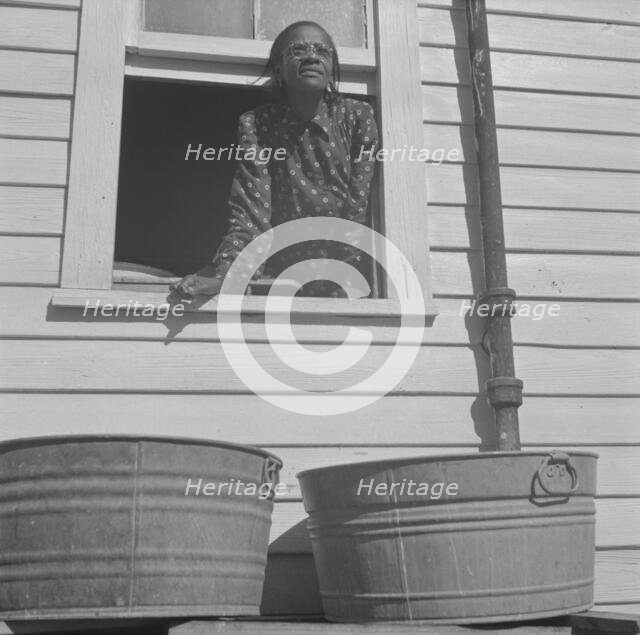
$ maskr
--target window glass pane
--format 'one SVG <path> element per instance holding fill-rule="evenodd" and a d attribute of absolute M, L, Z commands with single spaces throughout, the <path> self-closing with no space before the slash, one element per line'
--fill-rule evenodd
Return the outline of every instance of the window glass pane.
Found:
<path fill-rule="evenodd" d="M 362 47 L 366 46 L 365 0 L 265 0 L 144 0 L 144 30 L 151 31 L 241 38 L 271 40 L 287 25 L 298 20 L 314 20 L 329 31 L 338 46 Z"/>
<path fill-rule="evenodd" d="M 253 39 L 253 10 L 254 0 L 144 0 L 144 30 L 188 34 L 244 38 Z"/>
<path fill-rule="evenodd" d="M 292 22 L 303 20 L 311 20 L 317 22 L 331 34 L 337 46 L 362 47 L 366 46 L 364 0 L 291 0 L 256 0 L 256 35 L 257 39 L 273 40 L 282 29 Z"/>

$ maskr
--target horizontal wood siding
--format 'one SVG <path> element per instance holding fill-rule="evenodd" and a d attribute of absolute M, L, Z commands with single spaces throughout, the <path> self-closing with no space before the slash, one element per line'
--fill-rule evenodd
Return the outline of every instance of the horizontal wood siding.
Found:
<path fill-rule="evenodd" d="M 40 187 L 0 186 L 0 232 L 7 234 L 15 233 L 20 234 L 61 234 L 64 212 L 64 203 L 65 189 L 61 187 Z"/>
<path fill-rule="evenodd" d="M 59 278 L 60 246 L 60 239 L 37 236 L 0 236 L 0 252 L 4 255 L 0 264 L 0 284 L 34 284 L 57 285 Z"/>
<path fill-rule="evenodd" d="M 230 368 L 220 344 L 214 343 L 204 346 L 196 342 L 179 342 L 167 347 L 158 342 L 93 341 L 71 340 L 61 345 L 56 341 L 13 340 L 2 341 L 0 364 L 0 391 L 31 390 L 62 391 L 71 387 L 79 391 L 168 392 L 248 393 L 247 388 Z M 516 364 L 519 374 L 526 378 L 525 394 L 576 395 L 596 394 L 618 396 L 635 394 L 640 378 L 640 350 L 574 349 L 569 354 L 563 349 L 531 347 L 516 348 Z M 412 370 L 395 388 L 396 394 L 476 394 L 486 378 L 484 359 L 476 370 L 480 351 L 465 347 L 422 346 Z M 254 343 L 251 353 L 265 370 L 296 387 L 306 390 L 335 391 L 363 380 L 380 367 L 390 352 L 385 344 L 372 347 L 356 368 L 340 373 L 339 377 L 307 374 L 297 377 L 275 356 L 269 343 Z M 292 344 L 289 354 L 300 363 L 305 357 L 304 349 Z M 320 352 L 327 349 L 321 345 L 307 345 L 308 349 Z M 369 347 L 365 345 L 351 345 L 364 355 Z M 267 384 L 257 382 L 256 386 L 267 394 Z"/>
<path fill-rule="evenodd" d="M 70 98 L 56 99 L 21 97 L 0 95 L 0 136 L 54 139 L 68 139 L 70 131 L 70 114 L 71 102 Z"/>
<path fill-rule="evenodd" d="M 488 15 L 488 26 L 491 36 L 490 42 L 492 51 L 504 51 L 598 58 L 640 61 L 640 37 L 636 26 L 613 24 L 601 22 L 572 21 L 569 29 L 566 21 L 515 14 L 506 15 L 493 12 Z M 421 44 L 428 45 L 467 48 L 466 20 L 464 11 L 445 11 L 424 6 L 419 9 L 420 37 Z"/>
<path fill-rule="evenodd" d="M 522 167 L 504 166 L 501 170 L 502 199 L 505 207 L 527 207 L 581 209 L 585 210 L 638 211 L 640 190 L 640 182 L 637 173 L 588 170 L 560 169 L 553 167 Z M 477 204 L 477 166 L 473 164 L 444 164 L 427 164 L 427 180 L 432 204 L 462 205 Z"/>
<path fill-rule="evenodd" d="M 507 208 L 502 210 L 507 244 L 509 252 L 518 251 L 572 253 L 585 252 L 619 254 L 631 253 L 636 255 L 640 250 L 640 213 L 593 211 L 586 213 L 582 210 Z M 437 249 L 481 249 L 479 209 L 475 206 L 443 206 L 431 205 L 428 210 L 431 245 Z M 602 232 L 604 226 L 608 231 Z"/>
<path fill-rule="evenodd" d="M 74 52 L 77 48 L 77 32 L 78 16 L 76 11 L 59 10 L 30 7 L 0 6 L 0 42 L 2 46 L 20 49 L 42 50 L 64 52 Z"/>
<path fill-rule="evenodd" d="M 576 359 L 599 339 L 575 347 L 570 332 L 581 329 L 580 310 L 593 301 L 610 311 L 611 321 L 600 328 L 611 332 L 629 305 L 626 301 L 639 296 L 624 282 L 626 275 L 639 276 L 640 166 L 640 71 L 638 42 L 640 37 L 640 5 L 626 0 L 606 1 L 487 0 L 498 136 L 509 281 L 521 298 L 564 298 L 564 317 L 548 328 L 556 333 L 538 350 L 563 367 L 562 360 Z M 424 144 L 431 152 L 427 173 L 434 286 L 441 299 L 449 296 L 453 284 L 462 296 L 465 288 L 480 291 L 481 252 L 473 114 L 464 3 L 460 0 L 418 2 L 423 89 Z M 596 602 L 616 602 L 616 611 L 639 601 L 640 507 L 636 461 L 640 458 L 637 435 L 626 426 L 614 425 L 613 446 L 603 447 L 599 464 Z M 531 434 L 552 444 L 557 436 L 547 428 L 550 420 L 560 421 L 556 408 L 576 407 L 578 402 L 564 394 L 562 404 L 552 390 L 526 397 L 520 412 L 525 447 Z M 587 420 L 599 407 L 608 407 L 613 414 L 630 401 L 605 396 L 595 391 L 584 405 L 585 429 L 573 439 L 590 448 L 608 425 L 608 417 L 588 425 Z M 524 380 L 526 392 L 531 391 L 534 379 L 528 347 L 515 345 L 516 375 Z M 625 346 L 608 349 L 622 369 L 626 354 L 639 345 L 640 321 L 632 316 L 631 337 Z M 523 341 L 522 321 L 513 319 L 514 341 Z M 344 449 L 346 461 L 371 449 Z M 541 409 L 537 422 L 531 418 L 532 407 Z M 468 275 L 462 272 L 462 260 L 469 262 Z M 550 378 L 555 372 L 548 367 L 544 374 Z M 559 348 L 548 348 L 555 339 Z"/>
<path fill-rule="evenodd" d="M 492 67 L 494 84 L 497 89 L 515 88 L 514 89 L 626 96 L 640 96 L 640 68 L 634 62 L 502 52 L 494 52 L 492 56 Z M 470 70 L 467 49 L 457 48 L 421 47 L 421 64 L 424 81 L 456 85 L 470 85 Z"/>
<path fill-rule="evenodd" d="M 499 13 L 504 13 L 522 16 L 529 15 L 551 18 L 558 18 L 576 21 L 592 21 L 610 23 L 628 23 L 640 26 L 640 6 L 633 0 L 564 0 L 561 4 L 555 0 L 487 0 L 486 5 L 490 14 Z M 423 7 L 434 7 L 464 9 L 465 0 L 418 0 L 418 6 Z"/>
<path fill-rule="evenodd" d="M 20 139 L 0 139 L 0 179 L 2 184 L 12 184 L 65 185 L 67 176 L 67 143 L 63 141 Z"/>
<path fill-rule="evenodd" d="M 12 438 L 18 429 L 21 436 L 38 436 L 51 434 L 118 433 L 169 435 L 179 433 L 194 437 L 226 439 L 233 442 L 272 446 L 372 446 L 477 447 L 482 442 L 488 448 L 494 439 L 489 408 L 484 395 L 430 395 L 398 397 L 388 396 L 371 406 L 348 414 L 323 418 L 321 426 L 317 417 L 288 412 L 265 402 L 257 396 L 215 395 L 198 393 L 182 394 L 106 393 L 76 392 L 70 387 L 64 393 L 2 393 L 3 410 L 7 415 L 0 423 L 6 438 Z M 639 397 L 612 398 L 592 396 L 528 396 L 520 410 L 521 438 L 526 445 L 571 446 L 578 443 L 586 448 L 606 445 L 636 448 L 640 443 L 640 428 L 637 424 Z M 634 474 L 627 475 L 628 482 L 638 481 Z M 334 397 L 348 404 L 349 397 Z"/>
<path fill-rule="evenodd" d="M 73 0 L 50 2 L 3 2 L 0 6 L 0 247 L 3 257 L 0 267 L 0 284 L 53 285 L 59 284 L 61 249 L 68 168 L 69 145 L 80 3 Z M 26 312 L 34 309 L 27 304 L 19 310 Z"/>
<path fill-rule="evenodd" d="M 522 298 L 623 299 L 638 299 L 637 277 L 640 269 L 640 262 L 635 256 L 590 254 L 569 254 L 509 253 L 507 259 L 510 283 L 515 287 Z M 479 290 L 478 274 L 481 270 L 481 253 L 476 250 L 465 253 L 438 252 L 433 255 L 432 272 L 435 292 L 444 295 L 467 295 Z"/>
<path fill-rule="evenodd" d="M 581 95 L 562 93 L 539 93 L 516 90 L 495 90 L 494 97 L 499 130 L 509 127 L 557 130 L 636 134 L 640 133 L 640 109 L 631 107 L 627 98 L 610 97 L 598 95 Z M 422 84 L 424 121 L 433 122 L 473 124 L 473 117 L 470 85 L 455 85 Z"/>
<path fill-rule="evenodd" d="M 502 165 L 525 166 L 534 166 L 632 171 L 640 171 L 640 137 L 578 132 L 544 131 L 528 129 L 502 128 L 498 134 L 498 148 Z M 472 125 L 456 125 L 426 124 L 424 128 L 425 136 L 425 147 L 430 150 L 429 159 L 433 162 L 441 162 L 445 160 L 464 163 L 476 163 L 474 132 Z"/>
<path fill-rule="evenodd" d="M 11 0 L 0 5 L 0 157 L 5 157 L 0 188 L 0 388 L 3 405 L 0 440 L 24 436 L 94 433 L 165 434 L 219 439 L 266 446 L 284 458 L 287 495 L 276 503 L 265 594 L 268 612 L 301 613 L 319 611 L 318 592 L 295 472 L 308 467 L 395 456 L 471 452 L 494 447 L 492 416 L 483 393 L 489 365 L 481 346 L 483 321 L 467 314 L 470 300 L 483 286 L 472 112 L 462 0 L 419 2 L 425 146 L 459 150 L 456 159 L 427 165 L 432 277 L 440 313 L 425 332 L 417 363 L 393 392 L 369 407 L 347 414 L 320 418 L 286 412 L 250 393 L 234 375 L 221 349 L 215 316 L 190 314 L 182 319 L 103 317 L 50 306 L 51 286 L 58 286 L 72 105 L 79 0 Z M 517 373 L 525 382 L 525 401 L 519 412 L 524 448 L 582 448 L 599 452 L 596 601 L 628 610 L 639 603 L 640 521 L 638 394 L 640 304 L 638 300 L 638 188 L 640 116 L 636 98 L 640 92 L 637 52 L 640 15 L 631 0 L 488 0 L 492 41 L 510 285 L 529 303 L 558 303 L 559 316 L 540 319 L 518 315 L 513 321 Z M 339 377 L 296 376 L 271 354 L 262 320 L 253 317 L 244 331 L 262 365 L 297 387 L 331 390 L 370 372 L 385 359 L 397 336 L 397 324 L 391 319 L 363 325 L 356 320 L 306 319 L 292 328 L 300 342 L 318 351 L 342 342 L 347 323 L 372 330 L 375 343 L 356 370 Z M 191 63 L 185 78 L 199 79 L 206 65 Z"/>
<path fill-rule="evenodd" d="M 0 49 L 0 90 L 15 93 L 38 95 L 72 96 L 74 83 L 74 68 L 75 58 L 73 54 Z"/>

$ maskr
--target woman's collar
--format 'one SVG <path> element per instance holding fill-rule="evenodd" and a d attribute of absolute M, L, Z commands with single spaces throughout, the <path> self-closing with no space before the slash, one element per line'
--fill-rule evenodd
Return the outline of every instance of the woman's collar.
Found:
<path fill-rule="evenodd" d="M 292 124 L 311 123 L 316 125 L 324 132 L 328 134 L 330 127 L 330 115 L 328 106 L 324 97 L 320 102 L 315 116 L 309 120 L 303 120 L 287 102 L 283 102 L 284 111 L 283 122 Z"/>

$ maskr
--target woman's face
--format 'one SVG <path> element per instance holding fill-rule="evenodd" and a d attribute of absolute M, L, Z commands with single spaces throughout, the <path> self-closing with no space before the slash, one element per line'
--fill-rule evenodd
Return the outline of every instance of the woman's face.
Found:
<path fill-rule="evenodd" d="M 331 80 L 334 56 L 330 42 L 322 30 L 312 26 L 303 26 L 295 29 L 291 34 L 289 45 L 282 55 L 281 61 L 277 68 L 277 74 L 286 87 L 291 90 L 310 91 L 308 90 L 324 92 Z"/>

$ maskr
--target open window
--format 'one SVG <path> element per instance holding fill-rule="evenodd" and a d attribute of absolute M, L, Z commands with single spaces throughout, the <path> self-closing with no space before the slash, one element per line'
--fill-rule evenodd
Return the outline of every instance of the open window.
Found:
<path fill-rule="evenodd" d="M 199 84 L 127 78 L 124 89 L 114 257 L 113 288 L 133 291 L 167 291 L 170 284 L 210 263 L 227 229 L 229 214 L 228 200 L 237 162 L 229 152 L 234 146 L 239 115 L 261 104 L 268 97 L 261 88 L 218 84 Z M 377 284 L 378 276 L 371 259 L 366 259 L 369 266 L 365 274 L 372 289 L 372 297 L 380 297 Z M 248 290 L 251 294 L 263 294 L 269 291 L 273 281 L 267 276 L 255 281 Z M 211 147 L 223 157 L 219 160 L 205 160 L 202 155 Z M 370 198 L 370 216 L 379 224 L 377 202 Z"/>
<path fill-rule="evenodd" d="M 54 294 L 54 304 L 69 306 L 86 302 L 89 291 L 109 292 L 115 301 L 125 292 L 152 293 L 156 284 L 166 285 L 170 274 L 182 275 L 195 270 L 212 256 L 212 237 L 221 236 L 226 226 L 226 213 L 211 213 L 211 206 L 226 206 L 225 186 L 235 166 L 216 161 L 216 168 L 229 170 L 229 175 L 193 184 L 200 170 L 211 170 L 211 164 L 185 164 L 172 166 L 162 148 L 171 147 L 175 130 L 167 126 L 167 116 L 184 131 L 202 122 L 208 108 L 215 104 L 219 121 L 234 120 L 233 127 L 213 124 L 208 136 L 235 134 L 237 116 L 264 100 L 257 92 L 273 36 L 291 21 L 307 18 L 325 24 L 337 41 L 342 71 L 341 92 L 374 100 L 383 147 L 409 147 L 423 136 L 415 1 L 405 0 L 333 0 L 323 3 L 276 0 L 187 0 L 177 5 L 166 0 L 83 0 L 61 289 Z M 396 162 L 378 163 L 378 187 L 374 197 L 376 228 L 400 248 L 417 276 L 429 313 L 434 314 L 429 283 L 425 171 L 421 163 Z M 321 302 L 304 302 L 305 311 L 353 314 L 395 314 L 394 298 L 414 298 L 417 289 L 396 284 L 375 300 Z M 198 230 L 188 237 L 174 231 L 184 214 L 190 214 L 189 225 Z M 124 272 L 113 268 L 115 261 L 136 264 Z M 165 187 L 170 180 L 181 185 L 169 193 Z M 402 264 L 387 260 L 387 271 Z M 215 310 L 215 302 L 200 308 Z"/>

